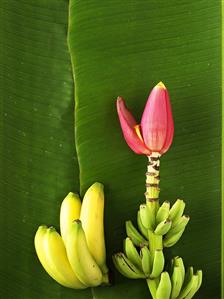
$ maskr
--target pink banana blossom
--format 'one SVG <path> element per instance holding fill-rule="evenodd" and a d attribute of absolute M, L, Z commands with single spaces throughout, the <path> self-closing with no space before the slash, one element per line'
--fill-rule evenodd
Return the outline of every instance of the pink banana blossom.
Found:
<path fill-rule="evenodd" d="M 174 133 L 174 127 L 171 106 L 168 92 L 164 84 L 160 82 L 153 88 L 149 96 L 141 119 L 141 123 L 138 125 L 131 112 L 127 108 L 124 101 L 121 96 L 117 98 L 117 110 L 120 122 L 124 137 L 126 141 L 129 146 L 135 153 L 139 154 L 143 154 L 148 156 L 152 154 L 152 152 L 156 152 L 161 155 L 165 153 L 169 148 L 172 142 Z"/>

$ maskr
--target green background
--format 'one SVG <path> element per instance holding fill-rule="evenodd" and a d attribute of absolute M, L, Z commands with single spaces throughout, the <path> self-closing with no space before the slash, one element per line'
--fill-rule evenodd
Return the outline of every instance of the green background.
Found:
<path fill-rule="evenodd" d="M 70 15 L 68 20 L 68 2 L 63 0 L 37 1 L 2 0 L 0 4 L 0 73 L 1 122 L 0 131 L 0 224 L 0 298 L 8 299 L 69 298 L 121 298 L 126 297 L 143 299 L 150 298 L 145 281 L 130 281 L 115 272 L 114 286 L 83 291 L 68 290 L 55 283 L 42 269 L 34 252 L 33 239 L 36 228 L 42 223 L 53 224 L 58 228 L 60 203 L 67 192 L 80 190 L 82 196 L 88 186 L 96 180 L 105 184 L 106 198 L 106 230 L 108 262 L 112 269 L 111 254 L 122 249 L 122 240 L 125 236 L 124 221 L 130 219 L 135 221 L 138 205 L 144 201 L 144 174 L 146 170 L 146 158 L 132 153 L 123 139 L 115 108 L 115 100 L 118 95 L 123 96 L 139 121 L 150 89 L 162 79 L 170 93 L 175 124 L 175 138 L 170 151 L 161 158 L 161 201 L 166 200 L 173 202 L 181 196 L 187 203 L 186 213 L 192 218 L 180 242 L 167 252 L 168 256 L 181 255 L 187 264 L 204 270 L 203 286 L 195 298 L 221 298 L 221 124 L 221 2 L 217 0 L 211 1 L 173 1 L 167 2 L 160 0 L 89 1 L 71 0 L 70 5 Z M 75 75 L 75 141 L 74 136 L 74 89 L 70 53 Z M 70 55 L 66 43 L 68 21 Z"/>

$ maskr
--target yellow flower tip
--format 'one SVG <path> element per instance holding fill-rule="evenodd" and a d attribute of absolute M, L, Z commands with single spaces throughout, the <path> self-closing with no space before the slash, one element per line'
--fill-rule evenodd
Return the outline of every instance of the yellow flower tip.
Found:
<path fill-rule="evenodd" d="M 142 142 L 144 142 L 141 134 L 140 124 L 136 125 L 135 124 L 134 128 L 136 132 L 137 135 Z"/>
<path fill-rule="evenodd" d="M 157 87 L 164 89 L 166 89 L 166 87 L 161 80 L 156 86 Z"/>

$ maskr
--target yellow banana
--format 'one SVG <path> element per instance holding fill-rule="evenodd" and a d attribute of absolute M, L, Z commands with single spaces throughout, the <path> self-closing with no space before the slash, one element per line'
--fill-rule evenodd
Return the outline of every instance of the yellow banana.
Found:
<path fill-rule="evenodd" d="M 99 286 L 103 281 L 103 276 L 101 270 L 93 257 L 90 252 L 88 247 L 87 242 L 83 228 L 80 220 L 74 220 L 67 234 L 66 241 L 66 248 L 69 262 L 73 270 L 79 279 L 82 283 L 88 286 Z"/>
<path fill-rule="evenodd" d="M 60 235 L 56 231 L 53 227 L 47 229 L 47 226 L 40 226 L 37 231 L 35 237 L 34 244 L 35 242 L 35 248 L 39 259 L 42 265 L 49 275 L 60 284 L 66 287 L 77 289 L 82 289 L 87 287 L 80 282 L 72 270 L 67 258 L 65 247 Z"/>
<path fill-rule="evenodd" d="M 63 241 L 66 242 L 66 234 L 73 220 L 79 219 L 80 215 L 81 205 L 81 201 L 78 195 L 79 194 L 77 194 L 70 192 L 64 199 L 62 202 L 60 212 L 60 230 Z"/>
<path fill-rule="evenodd" d="M 87 190 L 84 196 L 81 209 L 80 218 L 85 235 L 89 250 L 94 259 L 101 269 L 104 274 L 108 273 L 108 268 L 106 264 L 106 252 L 104 234 L 104 186 L 100 183 L 96 182 Z"/>

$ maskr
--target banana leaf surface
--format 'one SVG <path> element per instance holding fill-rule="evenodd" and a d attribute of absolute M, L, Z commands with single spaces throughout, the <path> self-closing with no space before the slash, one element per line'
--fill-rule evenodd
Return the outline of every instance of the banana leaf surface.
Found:
<path fill-rule="evenodd" d="M 187 202 L 187 212 L 192 218 L 180 242 L 166 253 L 168 257 L 178 255 L 184 258 L 186 265 L 202 268 L 204 272 L 203 287 L 195 298 L 221 298 L 221 115 L 221 1 L 173 1 L 165 3 L 161 0 L 121 1 L 71 0 L 69 14 L 66 0 L 32 1 L 2 0 L 0 4 L 0 96 L 1 100 L 0 153 L 0 240 L 0 298 L 8 299 L 71 298 L 85 299 L 90 298 L 150 298 L 145 282 L 125 279 L 113 269 L 111 254 L 122 249 L 122 241 L 125 236 L 124 223 L 127 219 L 136 220 L 136 212 L 140 203 L 144 202 L 144 189 L 146 158 L 132 153 L 123 140 L 115 109 L 115 98 L 121 94 L 127 101 L 128 105 L 139 120 L 150 89 L 161 80 L 167 85 L 171 98 L 175 123 L 175 138 L 171 149 L 161 160 L 161 200 L 173 201 L 180 196 Z M 106 213 L 105 218 L 108 262 L 114 274 L 114 284 L 110 287 L 90 289 L 83 291 L 70 290 L 59 286 L 45 273 L 36 257 L 32 240 L 39 224 L 59 226 L 59 210 L 61 201 L 68 192 L 80 189 L 82 196 L 90 184 L 98 180 L 106 185 Z M 69 21 L 69 53 L 66 41 Z M 73 76 L 75 80 L 75 121 L 74 116 L 74 89 Z M 74 124 L 76 139 L 74 143 Z"/>
<path fill-rule="evenodd" d="M 125 100 L 139 121 L 149 92 L 161 79 L 169 89 L 172 103 L 175 126 L 175 137 L 171 150 L 161 158 L 161 201 L 168 200 L 172 202 L 179 197 L 183 198 L 187 203 L 186 213 L 191 216 L 191 220 L 179 244 L 166 251 L 169 257 L 178 255 L 183 257 L 186 265 L 204 269 L 203 286 L 195 298 L 221 298 L 221 282 L 220 278 L 221 260 L 221 78 L 221 1 L 215 1 L 155 1 L 109 1 L 103 2 L 70 0 L 69 43 L 75 76 L 75 92 L 76 106 L 75 113 L 76 145 L 80 168 L 80 184 L 82 194 L 93 180 L 103 181 L 106 187 L 106 226 L 108 259 L 114 251 L 121 251 L 124 235 L 124 221 L 130 219 L 135 221 L 137 208 L 144 200 L 144 175 L 147 161 L 145 157 L 138 156 L 131 152 L 123 138 L 116 114 L 115 100 L 120 94 Z M 130 281 L 115 273 L 115 287 L 94 289 L 95 298 L 119 298 L 127 293 L 129 298 L 150 298 L 144 281 Z"/>

